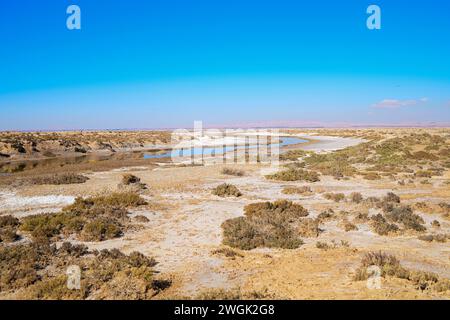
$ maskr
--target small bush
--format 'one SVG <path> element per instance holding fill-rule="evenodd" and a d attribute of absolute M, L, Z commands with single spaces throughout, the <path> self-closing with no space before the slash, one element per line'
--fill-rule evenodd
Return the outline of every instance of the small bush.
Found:
<path fill-rule="evenodd" d="M 235 197 L 240 197 L 242 194 L 236 186 L 230 184 L 224 183 L 220 185 L 213 189 L 212 194 L 222 197 L 234 196 Z"/>
<path fill-rule="evenodd" d="M 311 195 L 312 193 L 312 189 L 308 186 L 294 187 L 296 186 L 286 186 L 288 187 L 284 187 L 282 191 L 283 194 L 288 194 L 288 195 L 292 194 Z"/>
<path fill-rule="evenodd" d="M 377 234 L 382 235 L 388 235 L 397 232 L 399 229 L 397 225 L 388 223 L 384 217 L 380 214 L 376 214 L 378 215 L 372 217 L 371 220 L 371 224 L 372 228 Z"/>
<path fill-rule="evenodd" d="M 89 178 L 82 175 L 71 173 L 66 173 L 62 174 L 47 175 L 36 177 L 31 179 L 31 183 L 37 185 L 55 185 L 76 184 L 80 184 L 84 183 L 89 180 Z"/>
<path fill-rule="evenodd" d="M 291 201 L 283 200 L 279 200 L 274 202 L 262 202 L 249 204 L 244 207 L 245 215 L 250 218 L 256 218 L 271 222 L 276 222 L 279 220 L 283 220 L 291 222 L 295 221 L 300 218 L 308 216 L 308 211 L 302 206 Z"/>
<path fill-rule="evenodd" d="M 85 199 L 81 198 L 76 198 L 74 204 L 66 207 L 62 210 L 71 211 L 84 210 L 95 207 L 112 207 L 121 208 L 136 207 L 147 204 L 147 202 L 137 194 L 133 192 L 117 192 L 106 196 L 90 197 Z"/>
<path fill-rule="evenodd" d="M 280 155 L 280 160 L 283 161 L 289 160 L 294 161 L 295 161 L 302 157 L 306 155 L 306 152 L 302 150 L 290 150 L 281 154 Z"/>
<path fill-rule="evenodd" d="M 340 224 L 342 228 L 346 232 L 357 230 L 358 230 L 357 226 L 345 219 Z"/>
<path fill-rule="evenodd" d="M 309 171 L 301 169 L 286 169 L 288 170 L 280 171 L 271 175 L 267 175 L 266 177 L 267 179 L 283 181 L 302 181 L 315 182 L 320 181 L 319 176 L 316 172 L 312 171 Z"/>
<path fill-rule="evenodd" d="M 345 199 L 345 195 L 342 193 L 327 193 L 323 194 L 324 198 L 328 200 L 332 200 L 336 202 L 339 202 Z"/>
<path fill-rule="evenodd" d="M 400 278 L 407 279 L 409 275 L 409 272 L 401 266 L 399 260 L 394 256 L 378 251 L 380 252 L 369 252 L 364 255 L 361 261 L 361 265 L 357 270 L 354 279 L 357 281 L 365 280 L 369 278 L 370 274 L 368 272 L 367 268 L 371 266 L 376 266 L 380 268 L 382 277 L 389 276 L 395 276 Z"/>
<path fill-rule="evenodd" d="M 225 175 L 239 176 L 244 176 L 245 174 L 245 172 L 241 170 L 230 168 L 226 167 L 221 170 L 221 173 Z"/>
<path fill-rule="evenodd" d="M 133 218 L 138 222 L 142 223 L 146 223 L 150 221 L 146 216 L 140 215 L 138 215 Z"/>
<path fill-rule="evenodd" d="M 317 217 L 317 219 L 320 221 L 324 221 L 333 218 L 334 211 L 331 209 L 327 209 L 329 210 L 322 211 Z"/>
<path fill-rule="evenodd" d="M 383 201 L 388 202 L 396 203 L 400 203 L 400 197 L 394 193 L 392 192 L 388 192 L 386 196 L 383 199 Z"/>
<path fill-rule="evenodd" d="M 301 237 L 318 237 L 321 231 L 319 227 L 319 220 L 308 218 L 301 220 L 297 229 Z"/>
<path fill-rule="evenodd" d="M 327 250 L 331 248 L 329 244 L 325 242 L 318 241 L 317 243 L 316 241 L 316 248 L 324 250 Z"/>
<path fill-rule="evenodd" d="M 361 194 L 362 193 L 356 192 L 354 192 L 350 194 L 350 200 L 353 202 L 358 204 L 362 202 L 363 198 Z"/>
<path fill-rule="evenodd" d="M 140 178 L 137 177 L 131 174 L 124 174 L 122 178 L 122 184 L 126 185 L 137 184 L 135 183 L 140 183 Z"/>
<path fill-rule="evenodd" d="M 86 224 L 83 228 L 81 235 L 81 239 L 84 241 L 103 241 L 109 239 L 115 238 L 120 236 L 122 232 L 120 224 L 115 221 L 103 218 L 98 218 L 91 221 Z"/>
<path fill-rule="evenodd" d="M 425 223 L 422 217 L 418 215 L 413 213 L 411 207 L 407 206 L 402 206 L 392 209 L 390 212 L 386 213 L 386 218 L 391 221 L 403 224 L 405 229 L 411 229 L 417 231 L 424 231 L 427 229 L 422 225 Z"/>
<path fill-rule="evenodd" d="M 222 224 L 223 232 L 223 243 L 231 247 L 247 250 L 259 247 L 271 247 L 291 249 L 299 247 L 303 242 L 299 237 L 294 227 L 301 217 L 308 215 L 307 210 L 300 205 L 295 204 L 290 201 L 281 200 L 271 203 L 272 202 L 255 203 L 247 205 L 244 209 L 245 216 L 227 220 Z"/>

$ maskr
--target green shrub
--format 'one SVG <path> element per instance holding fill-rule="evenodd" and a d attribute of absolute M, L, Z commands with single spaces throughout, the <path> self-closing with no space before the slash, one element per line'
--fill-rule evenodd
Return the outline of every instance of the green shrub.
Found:
<path fill-rule="evenodd" d="M 280 154 L 280 160 L 283 161 L 289 160 L 294 161 L 298 160 L 301 156 L 302 157 L 306 155 L 306 152 L 302 150 L 290 150 Z"/>
<path fill-rule="evenodd" d="M 213 189 L 212 194 L 215 195 L 222 197 L 234 196 L 235 197 L 240 197 L 242 194 L 236 186 L 230 184 L 224 183 L 220 185 Z"/>
<path fill-rule="evenodd" d="M 312 171 L 309 171 L 301 169 L 288 169 L 286 170 L 280 171 L 276 173 L 269 175 L 266 176 L 267 179 L 283 181 L 302 181 L 315 182 L 320 181 L 319 176 L 316 172 Z"/>
<path fill-rule="evenodd" d="M 82 240 L 87 241 L 101 241 L 118 237 L 122 234 L 121 225 L 114 221 L 108 219 L 102 218 L 98 218 L 91 221 L 86 224 L 83 228 L 81 235 Z"/>

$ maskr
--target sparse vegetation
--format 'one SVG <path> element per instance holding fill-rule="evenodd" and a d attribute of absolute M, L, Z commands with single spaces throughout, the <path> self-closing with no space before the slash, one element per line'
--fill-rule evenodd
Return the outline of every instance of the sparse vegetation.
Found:
<path fill-rule="evenodd" d="M 269 175 L 266 176 L 267 179 L 283 181 L 300 181 L 315 182 L 320 181 L 319 176 L 316 172 L 312 171 L 309 171 L 301 169 L 294 169 L 290 168 L 292 169 L 288 169 Z"/>
<path fill-rule="evenodd" d="M 381 252 L 367 252 L 362 259 L 360 267 L 357 270 L 354 276 L 355 281 L 367 280 L 372 275 L 369 267 L 376 266 L 380 268 L 382 278 L 383 277 L 394 277 L 407 280 L 411 282 L 415 286 L 417 290 L 424 290 L 431 289 L 440 292 L 450 290 L 450 280 L 440 278 L 436 275 L 432 273 L 420 271 L 412 271 L 402 267 L 399 260 L 394 256 Z"/>
<path fill-rule="evenodd" d="M 300 205 L 296 204 L 289 201 L 281 200 L 272 203 L 268 202 L 249 204 L 244 209 L 245 216 L 227 220 L 222 224 L 224 240 L 223 241 L 225 245 L 245 250 L 248 250 L 259 247 L 276 247 L 290 249 L 299 247 L 303 243 L 296 233 L 294 227 L 301 217 L 307 216 L 309 212 Z"/>
<path fill-rule="evenodd" d="M 328 200 L 332 200 L 336 202 L 340 202 L 345 199 L 345 195 L 342 193 L 327 193 L 323 194 L 324 198 Z"/>
<path fill-rule="evenodd" d="M 283 194 L 294 194 L 307 195 L 311 195 L 312 193 L 312 189 L 308 186 L 303 186 L 299 187 L 293 186 L 286 186 L 288 187 L 284 187 L 282 191 Z"/>
<path fill-rule="evenodd" d="M 117 299 L 149 299 L 165 288 L 159 284 L 162 280 L 153 279 L 154 272 L 153 268 L 156 263 L 153 259 L 136 252 L 126 255 L 117 250 L 88 251 L 87 247 L 80 245 L 75 245 L 65 242 L 58 249 L 55 245 L 30 243 L 13 246 L 0 246 L 0 293 L 8 290 L 23 289 L 19 294 L 18 298 L 29 299 L 86 299 L 90 298 Z M 66 271 L 69 265 L 78 265 L 83 269 L 81 281 L 81 290 L 69 290 L 66 285 L 67 280 Z"/>
<path fill-rule="evenodd" d="M 3 242 L 12 242 L 16 241 L 20 237 L 16 234 L 19 224 L 19 220 L 10 215 L 6 215 L 8 216 L 0 216 L 0 243 Z"/>
<path fill-rule="evenodd" d="M 221 172 L 222 174 L 227 175 L 237 176 L 240 177 L 245 175 L 245 172 L 242 170 L 235 169 L 233 168 L 226 167 L 221 170 Z"/>
<path fill-rule="evenodd" d="M 350 200 L 355 203 L 359 204 L 360 203 L 363 201 L 363 197 L 362 197 L 361 193 L 357 192 L 354 192 L 350 194 Z"/>
<path fill-rule="evenodd" d="M 56 185 L 75 184 L 79 184 L 84 183 L 89 180 L 89 178 L 79 174 L 71 173 L 63 173 L 65 174 L 61 174 L 45 175 L 36 177 L 31 179 L 31 184 L 40 185 Z"/>
<path fill-rule="evenodd" d="M 242 194 L 236 186 L 230 184 L 224 183 L 220 185 L 213 189 L 212 194 L 222 197 L 230 197 L 228 196 L 240 197 Z"/>
<path fill-rule="evenodd" d="M 114 193 L 107 196 L 93 197 L 84 199 L 78 197 L 73 204 L 64 208 L 61 212 L 28 216 L 22 220 L 21 230 L 30 233 L 35 240 L 50 240 L 55 237 L 67 236 L 73 234 L 78 235 L 81 240 L 92 241 L 101 241 L 120 236 L 123 232 L 125 223 L 129 221 L 127 208 L 139 206 L 147 203 L 136 194 L 128 193 Z"/>

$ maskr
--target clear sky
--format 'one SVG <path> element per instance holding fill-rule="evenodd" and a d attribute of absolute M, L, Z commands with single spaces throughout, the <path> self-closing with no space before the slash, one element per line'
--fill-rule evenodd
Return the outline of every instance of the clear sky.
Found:
<path fill-rule="evenodd" d="M 205 126 L 283 125 L 410 124 L 450 123 L 450 1 L 444 0 L 342 0 L 338 1 L 238 0 L 16 0 L 0 2 L 0 130 L 140 128 L 191 127 L 194 120 L 203 120 Z M 380 5 L 382 15 L 382 30 L 368 30 L 366 26 L 366 9 L 371 4 Z M 66 9 L 71 3 L 81 7 L 82 30 L 66 29 Z"/>

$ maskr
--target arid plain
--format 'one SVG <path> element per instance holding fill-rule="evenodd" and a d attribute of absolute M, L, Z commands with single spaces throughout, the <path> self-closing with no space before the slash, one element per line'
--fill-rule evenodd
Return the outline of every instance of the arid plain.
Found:
<path fill-rule="evenodd" d="M 171 163 L 170 158 L 145 156 L 150 149 L 152 155 L 163 154 L 172 147 L 170 132 L 158 131 L 61 132 L 49 133 L 0 133 L 0 299 L 245 299 L 449 299 L 450 293 L 450 128 L 372 128 L 368 129 L 282 129 L 280 137 L 297 137 L 308 142 L 282 147 L 278 167 L 263 162 L 249 163 L 245 161 L 207 164 Z M 67 289 L 67 268 L 72 265 L 81 267 L 81 289 Z M 370 273 L 370 266 L 376 266 L 379 274 Z M 378 285 L 369 285 L 371 280 L 379 281 Z"/>

